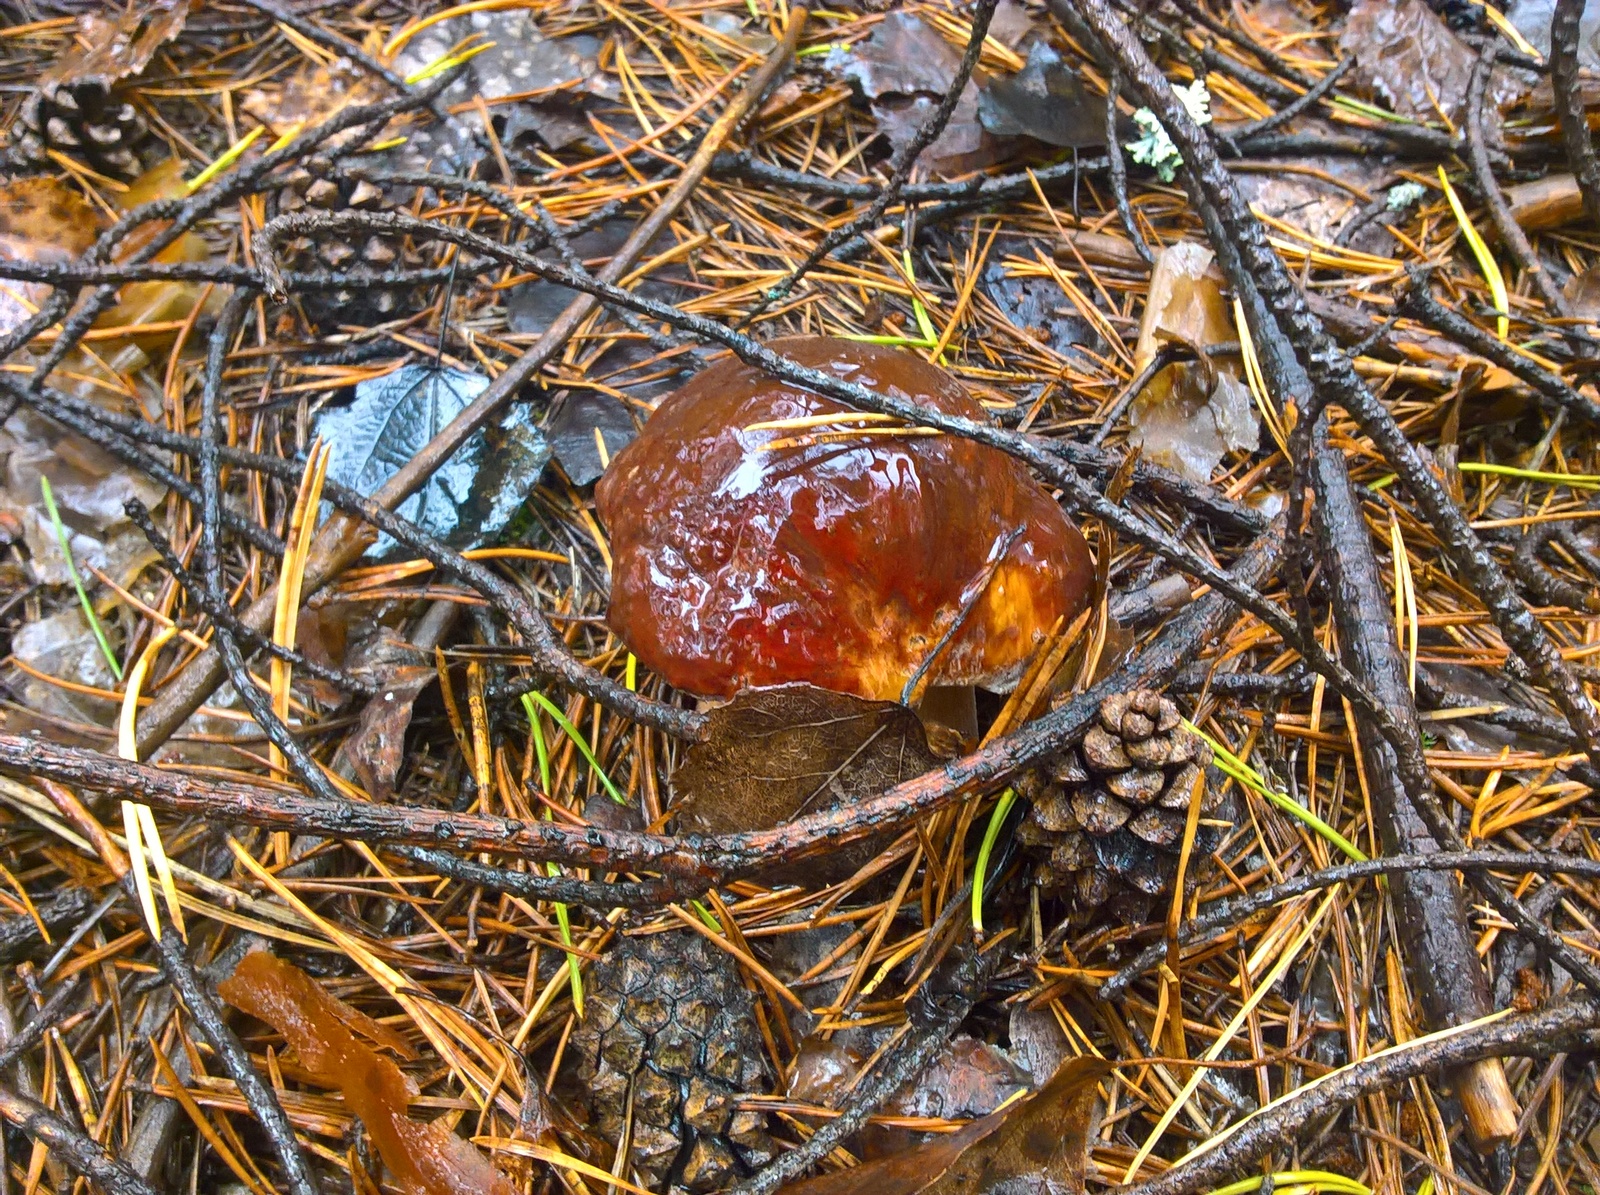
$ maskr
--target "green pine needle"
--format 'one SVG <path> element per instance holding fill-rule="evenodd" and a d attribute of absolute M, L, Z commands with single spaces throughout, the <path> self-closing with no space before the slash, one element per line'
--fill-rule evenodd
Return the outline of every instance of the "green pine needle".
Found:
<path fill-rule="evenodd" d="M 527 693 L 522 699 L 530 724 L 541 780 L 541 789 L 548 797 L 551 781 L 550 758 L 535 704 Z M 581 1018 L 584 1010 L 584 997 L 578 955 L 569 951 L 567 961 L 575 1013 Z M 560 934 L 564 945 L 570 948 L 573 944 L 569 911 L 566 903 L 555 901 L 554 906 Z M 546 865 L 547 876 L 555 877 L 560 875 L 559 866 L 549 861 Z M 546 808 L 544 817 L 551 818 L 551 812 Z"/>
<path fill-rule="evenodd" d="M 1371 1189 L 1358 1181 L 1333 1172 L 1317 1170 L 1279 1172 L 1271 1175 L 1276 1190 L 1294 1189 L 1331 1193 L 1335 1195 L 1372 1195 Z M 1264 1179 L 1259 1175 L 1213 1189 L 1209 1195 L 1251 1195 L 1261 1189 Z"/>

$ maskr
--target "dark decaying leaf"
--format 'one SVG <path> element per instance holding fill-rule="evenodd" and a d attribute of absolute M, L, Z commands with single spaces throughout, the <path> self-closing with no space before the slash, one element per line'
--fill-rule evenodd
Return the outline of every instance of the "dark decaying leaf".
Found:
<path fill-rule="evenodd" d="M 463 39 L 475 35 L 493 47 L 471 58 L 460 79 L 443 93 L 449 103 L 469 101 L 476 94 L 489 101 L 562 87 L 580 91 L 591 90 L 613 98 L 619 93 L 612 77 L 596 69 L 601 40 L 589 35 L 558 39 L 547 38 L 539 29 L 532 13 L 523 9 L 463 14 L 433 25 L 406 43 L 396 60 L 396 69 L 406 74 L 423 69 L 449 54 Z"/>
<path fill-rule="evenodd" d="M 887 15 L 865 41 L 830 58 L 842 77 L 855 83 L 872 103 L 873 112 L 889 145 L 897 150 L 910 142 L 920 126 L 929 118 L 953 80 L 961 55 L 932 28 L 915 16 L 898 12 Z M 981 168 L 999 159 L 999 149 L 979 121 L 979 90 L 969 79 L 947 126 L 920 159 L 937 173 L 947 174 Z"/>
<path fill-rule="evenodd" d="M 381 692 L 365 704 L 356 727 L 341 746 L 340 753 L 347 761 L 357 781 L 373 801 L 384 802 L 392 798 L 404 753 L 405 735 L 410 723 L 416 698 L 437 675 L 433 667 L 422 665 L 404 665 L 394 668 Z"/>
<path fill-rule="evenodd" d="M 1359 0 L 1351 9 L 1339 47 L 1357 60 L 1357 77 L 1377 96 L 1387 101 L 1395 112 L 1424 122 L 1439 123 L 1440 109 L 1458 128 L 1464 120 L 1467 91 L 1476 54 L 1421 0 Z M 1515 100 L 1526 88 L 1509 71 L 1495 69 L 1489 94 L 1490 103 L 1502 106 Z M 1498 135 L 1499 121 L 1486 121 L 1493 137 Z"/>
<path fill-rule="evenodd" d="M 1085 90 L 1077 74 L 1067 68 L 1056 51 L 1041 41 L 1032 45 L 1024 69 L 1011 77 L 994 79 L 981 93 L 977 110 L 983 127 L 996 137 L 1027 136 L 1059 148 L 1089 148 L 1104 145 L 1104 99 Z M 1130 133 L 1133 129 L 1132 121 L 1124 115 L 1119 123 Z"/>
<path fill-rule="evenodd" d="M 895 702 L 872 701 L 804 684 L 743 690 L 728 703 L 710 711 L 706 734 L 689 748 L 671 779 L 680 823 L 685 830 L 721 834 L 775 827 L 796 817 L 859 800 L 937 766 L 921 721 L 913 711 Z M 869 839 L 800 864 L 808 880 L 848 875 L 873 856 L 882 843 Z"/>
<path fill-rule="evenodd" d="M 482 375 L 412 363 L 392 373 L 357 384 L 352 404 L 323 411 L 317 422 L 316 433 L 331 444 L 328 479 L 370 496 L 490 384 Z M 433 475 L 425 487 L 402 504 L 397 512 L 457 548 L 474 546 L 501 531 L 535 484 L 551 453 L 542 435 L 531 423 L 525 407 L 515 405 L 501 426 L 476 433 Z M 395 542 L 384 535 L 372 550 L 379 557 L 393 553 Z"/>
<path fill-rule="evenodd" d="M 899 1115 L 930 1118 L 967 1119 L 991 1114 L 1018 1092 L 1028 1089 L 1028 1078 L 1006 1054 L 994 1045 L 966 1034 L 953 1037 L 923 1075 L 894 1094 L 886 1108 Z"/>
<path fill-rule="evenodd" d="M 1102 1059 L 1083 1057 L 1067 1060 L 1041 1090 L 971 1124 L 951 1136 L 852 1168 L 818 1176 L 781 1188 L 781 1195 L 1000 1195 L 1068 1195 L 1084 1191 L 1088 1140 L 1099 1080 L 1111 1069 Z"/>
<path fill-rule="evenodd" d="M 913 15 L 895 11 L 885 16 L 865 41 L 837 54 L 830 62 L 837 62 L 840 75 L 858 85 L 868 100 L 875 100 L 886 94 L 907 95 L 918 93 L 943 94 L 949 87 L 959 66 L 960 56 L 934 29 Z"/>
<path fill-rule="evenodd" d="M 592 483 L 603 474 L 607 461 L 637 436 L 637 426 L 626 404 L 607 394 L 587 390 L 568 393 L 553 410 L 547 424 L 547 435 L 555 456 L 574 485 L 583 486 Z M 602 460 L 597 436 L 604 440 L 606 457 Z"/>

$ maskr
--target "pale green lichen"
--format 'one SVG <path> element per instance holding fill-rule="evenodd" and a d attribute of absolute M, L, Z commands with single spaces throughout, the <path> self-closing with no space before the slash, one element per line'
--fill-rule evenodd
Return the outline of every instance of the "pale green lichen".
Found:
<path fill-rule="evenodd" d="M 1182 157 L 1161 122 L 1149 108 L 1141 108 L 1134 113 L 1134 119 L 1144 135 L 1126 147 L 1132 161 L 1153 167 L 1162 182 L 1174 181 L 1176 168 L 1182 164 Z M 1202 126 L 1211 122 L 1209 108 L 1210 96 L 1203 79 L 1196 79 L 1190 85 L 1174 84 L 1173 89 L 1194 122 Z"/>
<path fill-rule="evenodd" d="M 1402 211 L 1422 199 L 1426 189 L 1420 184 L 1409 181 L 1392 186 L 1386 194 L 1386 208 L 1391 211 Z"/>

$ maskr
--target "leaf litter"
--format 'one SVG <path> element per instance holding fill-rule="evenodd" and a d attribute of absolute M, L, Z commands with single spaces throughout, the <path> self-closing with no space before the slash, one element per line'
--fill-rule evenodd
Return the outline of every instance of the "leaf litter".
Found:
<path fill-rule="evenodd" d="M 447 300 L 448 247 L 404 219 L 559 259 L 518 216 L 541 202 L 593 273 L 610 268 L 640 220 L 666 206 L 649 245 L 615 274 L 632 292 L 735 327 L 827 234 L 862 214 L 953 79 L 977 11 L 945 0 L 813 13 L 784 76 L 732 131 L 711 125 L 783 37 L 786 7 L 726 0 L 693 8 L 627 3 L 464 6 L 439 22 L 354 4 L 73 11 L 36 5 L 0 41 L 10 91 L 0 268 L 131 269 L 187 201 L 195 221 L 61 346 L 61 323 L 10 349 L 7 377 L 53 367 L 0 431 L 0 624 L 9 644 L 0 756 L 0 930 L 21 961 L 0 988 L 0 1034 L 65 995 L 6 1081 L 159 1189 L 291 1189 L 284 1153 L 298 1147 L 328 1189 L 620 1189 L 648 1146 L 682 1176 L 752 1177 L 573 1117 L 571 1041 L 584 1024 L 650 1024 L 667 973 L 635 975 L 625 1018 L 590 979 L 624 940 L 702 941 L 750 993 L 756 1058 L 735 1108 L 694 1101 L 706 1069 L 751 1063 L 667 1034 L 680 1053 L 628 1056 L 629 1098 L 717 1124 L 754 1116 L 781 1158 L 861 1112 L 791 1189 L 1094 1190 L 1242 1191 L 1238 1173 L 1337 1192 L 1580 1187 L 1594 1176 L 1594 1096 L 1580 1052 L 1496 1061 L 1514 1108 L 1502 1143 L 1464 1133 L 1479 1072 L 1439 1063 L 1403 907 L 1369 879 L 1294 897 L 1189 938 L 1203 919 L 1342 858 L 1320 824 L 1384 862 L 1371 729 L 1305 661 L 1313 643 L 1340 643 L 1330 564 L 1365 543 L 1378 578 L 1369 638 L 1413 651 L 1424 762 L 1474 851 L 1555 851 L 1563 864 L 1495 870 L 1565 940 L 1592 948 L 1593 778 L 1548 684 L 1525 672 L 1440 520 L 1343 404 L 1327 407 L 1329 442 L 1354 479 L 1355 534 L 1256 581 L 1270 603 L 1311 620 L 1306 641 L 1237 610 L 1175 646 L 1168 696 L 1257 779 L 1186 826 L 1184 900 L 1121 839 L 1083 871 L 1160 889 L 1131 925 L 1034 887 L 1042 861 L 1013 832 L 1041 783 L 1082 797 L 1084 759 L 1034 751 L 1061 724 L 1117 766 L 1094 781 L 1126 806 L 1150 781 L 1084 688 L 1100 677 L 1125 694 L 1210 602 L 1204 565 L 1240 566 L 1264 515 L 1297 508 L 1291 397 L 1257 372 L 1275 345 L 1244 336 L 1224 258 L 1182 187 L 1178 144 L 1122 69 L 1124 184 L 1101 164 L 1108 59 L 1085 36 L 1090 3 L 998 4 L 971 83 L 899 197 L 752 325 L 754 333 L 871 337 L 951 369 L 1002 431 L 1021 428 L 1073 462 L 1112 506 L 1076 513 L 1131 635 L 1098 610 L 1045 642 L 1013 692 L 975 695 L 981 750 L 949 758 L 910 709 L 819 692 L 743 692 L 724 705 L 673 694 L 606 624 L 612 545 L 590 488 L 691 365 L 657 339 L 683 319 L 587 314 L 490 424 L 454 446 L 402 513 L 473 558 L 436 569 L 385 542 L 365 559 L 284 552 L 311 444 L 335 443 L 334 479 L 370 497 L 545 335 L 579 292 L 516 261 L 464 258 Z M 1597 242 L 1554 121 L 1552 83 L 1506 64 L 1521 47 L 1482 5 L 1228 6 L 1165 2 L 1139 30 L 1161 73 L 1196 101 L 1277 254 L 1583 685 L 1594 684 L 1594 429 L 1533 365 L 1590 397 Z M 302 569 L 308 605 L 282 668 L 237 630 L 249 671 L 286 687 L 289 733 L 336 789 L 338 821 L 307 814 L 311 775 L 275 759 L 232 686 L 207 688 L 143 774 L 118 755 L 122 715 L 147 735 L 210 660 L 199 457 L 208 339 L 262 228 L 292 211 L 311 226 L 294 277 L 331 270 L 338 287 L 300 284 L 289 306 L 263 300 L 218 350 L 222 590 L 242 619 Z M 276 1016 L 236 1022 L 243 1057 L 278 1093 L 288 1144 L 171 983 L 140 913 L 62 792 L 150 795 L 198 965 L 220 980 L 256 945 L 301 968 Z M 1514 1017 L 1570 1015 L 1579 970 L 1543 955 L 1475 891 L 1452 909 L 1495 1007 Z M 7 1182 L 55 1193 L 74 1183 L 67 1153 L 6 1129 Z M 309 1011 L 346 1006 L 374 1019 L 351 1067 L 321 1067 Z M 134 685 L 116 680 L 80 607 L 38 492 L 48 476 L 91 608 Z M 1485 202 L 1499 188 L 1570 310 L 1553 311 Z M 1485 37 L 1507 52 L 1486 80 L 1487 181 L 1470 160 L 1471 76 Z M 57 289 L 34 274 L 3 282 L 0 334 L 15 335 Z M 381 320 L 336 263 L 349 251 L 400 276 Z M 1495 349 L 1499 303 L 1463 242 L 1472 223 L 1507 280 L 1509 353 Z M 1555 1040 L 1516 1019 L 1451 1031 L 1513 1055 Z M 468 1178 L 428 1186 L 386 1144 L 409 1135 Z M 391 86 L 485 44 L 431 104 Z M 1508 25 L 1547 56 L 1552 5 L 1515 4 Z M 55 891 L 85 896 L 75 936 L 33 924 Z M 1349 56 L 1356 67 L 1298 115 L 1250 135 Z M 1415 306 L 1407 266 L 1487 343 Z M 143 503 L 188 578 L 180 581 L 122 507 Z M 1128 810 L 1067 797 L 1050 814 L 1107 824 Z M 672 187 L 706 139 L 721 153 L 680 203 Z M 384 1108 L 336 1095 L 358 1072 L 384 1075 Z M 377 117 L 315 144 L 317 123 L 375 104 Z M 532 687 L 563 715 L 530 726 L 518 698 Z M 1388 1049 L 1419 1063 L 1402 1082 L 1374 1077 Z M 351 227 L 353 173 L 380 179 Z M 1354 1106 L 1324 1098 L 1344 1080 L 1369 1084 Z M 843 455 L 868 423 L 822 431 Z M 98 266 L 83 254 L 129 211 Z M 251 178 L 271 146 L 291 147 L 283 166 Z M 434 171 L 426 187 L 383 180 L 404 169 Z M 329 206 L 290 202 L 327 178 Z M 1193 554 L 1152 552 L 1157 527 Z M 1588 13 L 1576 52 L 1594 67 Z"/>

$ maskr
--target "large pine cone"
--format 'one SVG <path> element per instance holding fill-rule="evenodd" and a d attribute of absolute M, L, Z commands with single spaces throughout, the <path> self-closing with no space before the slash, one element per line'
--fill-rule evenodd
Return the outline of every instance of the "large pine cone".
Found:
<path fill-rule="evenodd" d="M 578 1061 L 577 1076 L 586 1091 L 596 1132 L 620 1144 L 631 1096 L 632 1113 L 630 1162 L 654 1188 L 666 1182 L 693 1192 L 708 1192 L 767 1162 L 774 1152 L 760 1113 L 735 1108 L 739 1095 L 767 1088 L 768 1079 L 750 993 L 742 986 L 733 959 L 695 934 L 667 933 L 620 939 L 592 970 L 586 994 L 586 1016 L 572 1034 L 570 1046 Z"/>
<path fill-rule="evenodd" d="M 420 306 L 422 299 L 415 289 L 375 285 L 371 279 L 386 272 L 420 267 L 422 259 L 408 239 L 367 232 L 350 239 L 341 233 L 325 232 L 288 239 L 278 246 L 280 265 L 289 272 L 349 274 L 349 285 L 330 290 L 308 290 L 295 295 L 309 319 L 318 327 L 329 328 L 344 324 L 365 326 L 386 321 Z M 353 182 L 300 168 L 291 173 L 276 195 L 274 215 L 308 210 L 335 211 L 350 209 L 379 212 L 394 206 L 381 188 L 365 181 Z"/>
<path fill-rule="evenodd" d="M 1137 690 L 1105 698 L 1097 720 L 1077 747 L 1021 781 L 1018 789 L 1032 803 L 1018 836 L 1039 857 L 1036 876 L 1042 888 L 1064 897 L 1073 907 L 1071 919 L 1079 925 L 1110 917 L 1129 925 L 1146 921 L 1162 900 L 1170 900 L 1191 800 L 1198 792 L 1203 816 L 1221 811 L 1221 790 L 1205 782 L 1211 749 L 1183 726 L 1176 704 L 1153 690 Z M 1201 821 L 1186 876 L 1186 889 L 1199 883 L 1200 865 L 1222 840 L 1223 828 Z"/>

